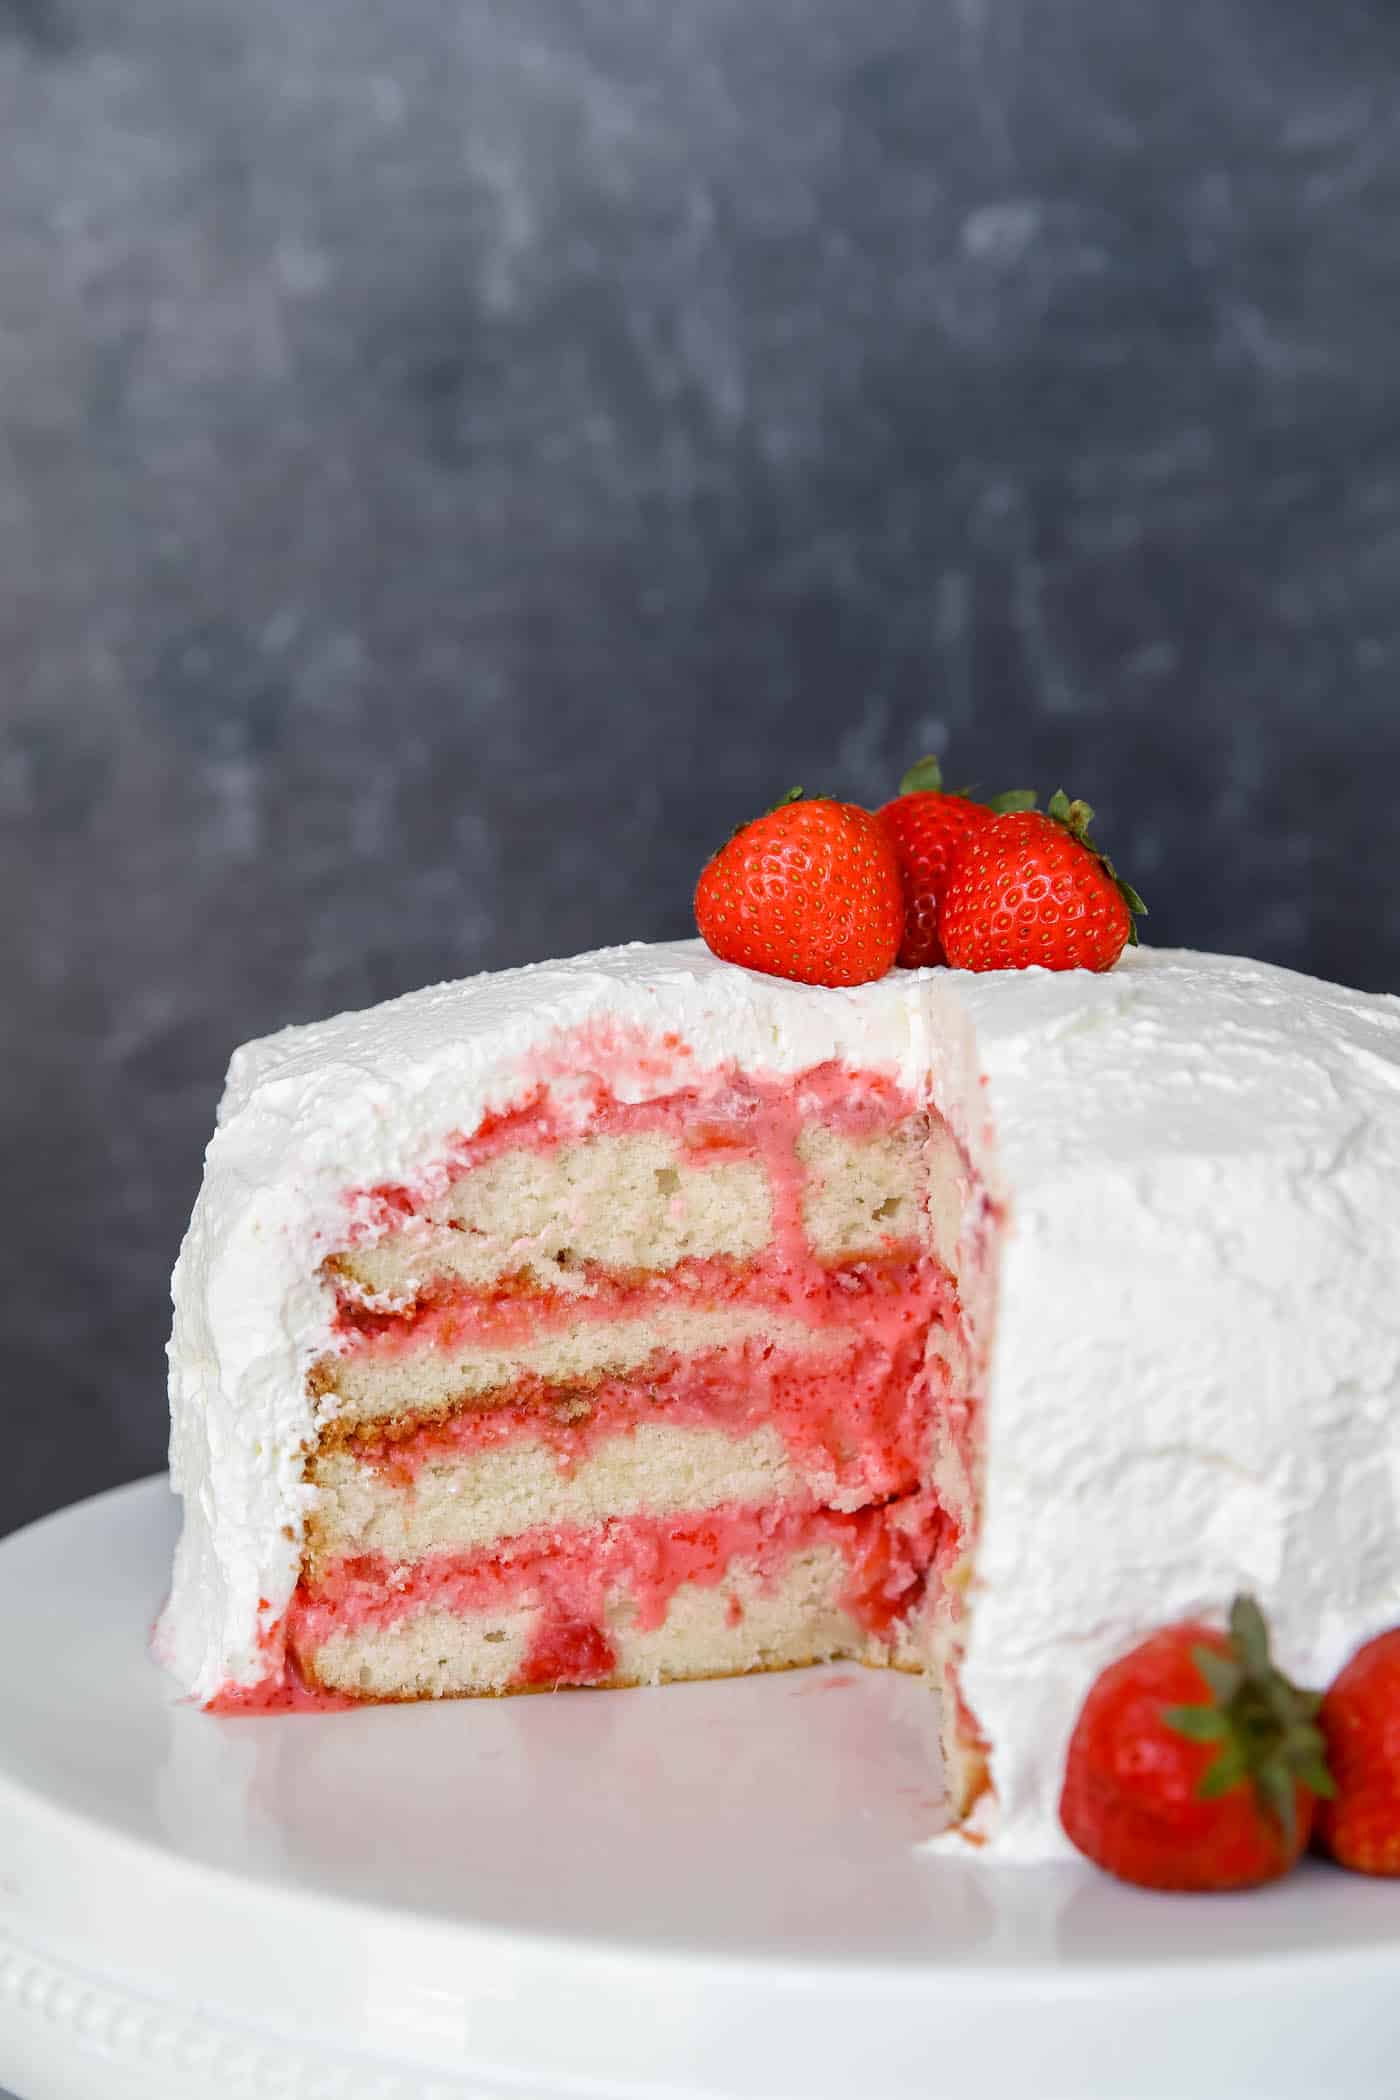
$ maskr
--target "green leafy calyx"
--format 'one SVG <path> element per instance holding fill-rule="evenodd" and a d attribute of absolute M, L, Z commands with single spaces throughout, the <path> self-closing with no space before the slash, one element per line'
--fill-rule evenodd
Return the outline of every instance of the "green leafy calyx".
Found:
<path fill-rule="evenodd" d="M 1060 787 L 1047 803 L 1046 814 L 1063 828 L 1095 858 L 1117 889 L 1129 911 L 1129 945 L 1138 946 L 1137 918 L 1148 916 L 1146 905 L 1137 891 L 1120 875 L 1107 855 L 1099 849 L 1088 834 L 1095 812 L 1088 803 L 1079 799 L 1071 800 Z"/>
<path fill-rule="evenodd" d="M 943 793 L 962 800 L 973 801 L 979 799 L 973 786 L 954 789 L 944 788 L 941 764 L 937 757 L 930 754 L 920 759 L 906 771 L 899 783 L 900 796 L 918 793 Z M 995 814 L 1024 811 L 1036 808 L 1036 791 L 1029 789 L 1013 789 L 985 799 L 984 806 Z"/>
<path fill-rule="evenodd" d="M 1293 1685 L 1272 1663 L 1267 1625 L 1255 1600 L 1243 1595 L 1236 1598 L 1230 1612 L 1228 1650 L 1224 1653 L 1201 1643 L 1192 1649 L 1192 1659 L 1211 1696 L 1202 1703 L 1164 1707 L 1165 1725 L 1194 1742 L 1219 1746 L 1198 1787 L 1201 1798 L 1217 1798 L 1242 1784 L 1250 1784 L 1291 1845 L 1296 1835 L 1296 1786 L 1301 1783 L 1317 1795 L 1329 1799 L 1336 1791 L 1326 1763 L 1325 1740 L 1316 1722 L 1320 1698 Z"/>
<path fill-rule="evenodd" d="M 941 763 L 936 756 L 929 754 L 920 759 L 905 772 L 899 783 L 899 795 L 923 792 L 944 793 Z"/>
<path fill-rule="evenodd" d="M 826 800 L 831 798 L 820 795 L 808 798 L 800 785 L 791 787 L 774 803 L 753 818 L 746 818 L 732 829 L 725 844 L 730 844 L 755 823 L 797 802 L 805 800 Z"/>

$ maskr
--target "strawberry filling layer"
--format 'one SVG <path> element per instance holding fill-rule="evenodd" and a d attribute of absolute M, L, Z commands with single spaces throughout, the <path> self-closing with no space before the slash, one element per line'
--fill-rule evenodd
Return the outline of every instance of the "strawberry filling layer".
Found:
<path fill-rule="evenodd" d="M 789 1080 L 766 1080 L 731 1067 L 637 1103 L 619 1099 L 621 1030 L 594 1027 L 565 1036 L 513 1107 L 486 1115 L 473 1132 L 452 1138 L 414 1183 L 381 1184 L 349 1191 L 347 1246 L 376 1237 L 423 1214 L 458 1177 L 508 1151 L 548 1151 L 585 1133 L 590 1137 L 665 1133 L 677 1138 L 684 1154 L 698 1164 L 717 1156 L 769 1156 L 776 1148 L 791 1156 L 795 1133 L 810 1121 L 853 1137 L 874 1136 L 914 1110 L 914 1105 L 889 1075 L 829 1061 Z M 650 1078 L 657 1061 L 644 1060 L 638 1075 Z M 591 1061 L 608 1067 L 608 1077 L 586 1070 Z M 673 1062 L 679 1072 L 684 1053 Z"/>
<path fill-rule="evenodd" d="M 569 1474 L 603 1444 L 646 1423 L 686 1429 L 715 1429 L 737 1438 L 767 1424 L 777 1428 L 796 1471 L 841 1493 L 873 1501 L 908 1493 L 917 1485 L 944 1397 L 931 1383 L 942 1363 L 924 1366 L 928 1315 L 916 1293 L 867 1304 L 867 1320 L 851 1330 L 847 1347 L 799 1356 L 758 1343 L 681 1359 L 672 1355 L 651 1360 L 642 1372 L 610 1378 L 588 1388 L 518 1390 L 508 1403 L 485 1410 L 466 1410 L 403 1435 L 357 1435 L 352 1445 L 356 1458 L 389 1484 L 410 1491 L 420 1471 L 523 1442 L 549 1445 L 563 1474 Z"/>
<path fill-rule="evenodd" d="M 408 1348 L 450 1349 L 476 1343 L 500 1346 L 585 1319 L 611 1320 L 683 1297 L 707 1301 L 759 1304 L 822 1324 L 841 1317 L 847 1276 L 906 1270 L 918 1252 L 892 1235 L 857 1261 L 823 1262 L 811 1251 L 803 1227 L 803 1202 L 809 1176 L 796 1148 L 803 1128 L 812 1123 L 854 1139 L 876 1137 L 915 1113 L 914 1106 L 887 1077 L 828 1063 L 786 1083 L 731 1072 L 643 1103 L 622 1103 L 599 1079 L 588 1090 L 590 1138 L 664 1133 L 675 1141 L 679 1163 L 699 1169 L 721 1159 L 754 1158 L 764 1167 L 772 1204 L 772 1237 L 760 1259 L 745 1262 L 718 1255 L 639 1279 L 580 1262 L 577 1291 L 535 1289 L 524 1269 L 505 1273 L 486 1289 L 436 1279 L 407 1303 L 377 1304 L 335 1273 L 333 1252 L 329 1274 L 337 1293 L 337 1353 L 391 1355 Z M 344 1250 L 408 1229 L 442 1198 L 456 1179 L 506 1149 L 546 1153 L 580 1136 L 577 1098 L 563 1104 L 542 1084 L 517 1108 L 486 1120 L 474 1135 L 450 1143 L 416 1186 L 384 1186 L 349 1192 Z"/>
<path fill-rule="evenodd" d="M 837 1600 L 865 1632 L 887 1641 L 920 1598 L 930 1566 L 946 1544 L 947 1522 L 931 1496 L 914 1495 L 849 1515 L 817 1508 L 724 1506 L 682 1520 L 641 1516 L 613 1520 L 597 1528 L 524 1533 L 502 1547 L 476 1553 L 436 1555 L 401 1568 L 370 1555 L 341 1562 L 295 1596 L 286 1628 L 290 1649 L 308 1662 L 334 1633 L 386 1628 L 419 1611 L 433 1609 L 476 1616 L 529 1605 L 539 1618 L 520 1682 L 600 1682 L 613 1673 L 615 1656 L 608 1627 L 609 1605 L 624 1602 L 638 1631 L 661 1627 L 674 1596 L 683 1585 L 718 1586 L 737 1562 L 756 1572 L 761 1585 L 775 1585 L 796 1554 L 815 1547 L 835 1549 L 846 1562 L 847 1576 Z"/>
<path fill-rule="evenodd" d="M 760 1306 L 817 1327 L 863 1323 L 863 1303 L 878 1297 L 889 1298 L 921 1281 L 951 1298 L 951 1285 L 942 1271 L 913 1244 L 890 1241 L 876 1253 L 836 1263 L 737 1263 L 723 1257 L 684 1261 L 671 1270 L 629 1278 L 582 1263 L 577 1271 L 587 1286 L 578 1292 L 543 1288 L 521 1273 L 507 1275 L 487 1289 L 472 1289 L 449 1279 L 436 1279 L 392 1309 L 356 1298 L 352 1289 L 340 1288 L 334 1321 L 342 1352 L 390 1359 L 421 1350 L 453 1351 L 466 1347 L 503 1348 L 586 1323 L 605 1324 L 645 1316 L 677 1301 Z"/>

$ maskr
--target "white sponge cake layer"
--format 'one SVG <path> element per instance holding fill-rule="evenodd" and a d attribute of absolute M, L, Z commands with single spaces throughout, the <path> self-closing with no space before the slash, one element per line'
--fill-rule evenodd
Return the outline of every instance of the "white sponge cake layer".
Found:
<path fill-rule="evenodd" d="M 642 1629 L 625 1591 L 615 1596 L 607 1615 L 607 1631 L 617 1662 L 607 1684 L 632 1685 L 794 1666 L 846 1658 L 885 1664 L 892 1659 L 889 1645 L 869 1635 L 836 1601 L 848 1572 L 839 1550 L 818 1546 L 795 1552 L 777 1578 L 762 1579 L 750 1563 L 735 1561 L 720 1584 L 685 1583 L 675 1591 L 660 1626 Z M 540 1613 L 535 1605 L 515 1605 L 507 1609 L 456 1613 L 431 1606 L 384 1627 L 334 1633 L 299 1661 L 308 1678 L 326 1689 L 361 1698 L 441 1698 L 500 1692 L 518 1685 Z"/>
<path fill-rule="evenodd" d="M 330 1267 L 338 1287 L 371 1302 L 402 1303 L 445 1283 L 483 1291 L 509 1278 L 517 1288 L 584 1296 L 599 1271 L 612 1275 L 668 1274 L 684 1263 L 723 1258 L 738 1265 L 753 1265 L 773 1244 L 773 1189 L 763 1160 L 696 1154 L 670 1134 L 647 1132 L 634 1135 L 599 1135 L 549 1149 L 531 1145 L 500 1154 L 454 1179 L 442 1196 L 420 1206 L 404 1224 L 332 1256 Z M 796 1149 L 805 1177 L 801 1220 L 811 1254 L 825 1264 L 868 1255 L 917 1239 L 924 1199 L 927 1119 L 920 1115 L 875 1136 L 855 1135 L 812 1121 L 801 1130 Z"/>
<path fill-rule="evenodd" d="M 369 1700 L 384 1700 L 456 1697 L 504 1692 L 517 1683 L 539 1615 L 538 1606 L 527 1605 L 492 1613 L 461 1614 L 435 1608 L 413 1614 L 386 1628 L 364 1628 L 334 1634 L 314 1649 L 300 1652 L 297 1660 L 308 1681 L 328 1691 Z"/>
<path fill-rule="evenodd" d="M 803 1230 L 810 1249 L 819 1261 L 835 1262 L 868 1254 L 887 1242 L 906 1243 L 918 1239 L 926 1198 L 925 1145 L 930 1119 L 920 1116 L 907 1119 L 874 1137 L 856 1137 L 813 1122 L 800 1131 L 796 1150 L 805 1171 L 802 1211 Z"/>
<path fill-rule="evenodd" d="M 601 1135 L 549 1149 L 521 1148 L 490 1159 L 454 1180 L 443 1196 L 425 1205 L 406 1226 L 336 1257 L 337 1274 L 372 1294 L 409 1295 L 443 1278 L 483 1290 L 506 1276 L 520 1276 L 540 1290 L 582 1291 L 588 1264 L 616 1272 L 669 1271 L 684 1261 L 721 1257 L 750 1262 L 767 1246 L 772 1232 L 771 1199 L 765 1171 L 758 1160 L 713 1158 L 701 1166 L 671 1136 L 645 1133 L 628 1136 Z"/>
<path fill-rule="evenodd" d="M 565 1469 L 556 1450 L 545 1442 L 518 1442 L 457 1457 L 424 1462 L 408 1482 L 362 1461 L 351 1446 L 322 1453 L 309 1473 L 318 1494 L 308 1528 L 308 1570 L 312 1577 L 330 1560 L 373 1553 L 398 1564 L 436 1553 L 481 1549 L 542 1527 L 591 1526 L 615 1516 L 680 1514 L 727 1502 L 761 1505 L 802 1499 L 803 1486 L 776 1427 L 770 1424 L 738 1437 L 717 1429 L 672 1426 L 657 1422 L 603 1439 L 597 1448 Z"/>

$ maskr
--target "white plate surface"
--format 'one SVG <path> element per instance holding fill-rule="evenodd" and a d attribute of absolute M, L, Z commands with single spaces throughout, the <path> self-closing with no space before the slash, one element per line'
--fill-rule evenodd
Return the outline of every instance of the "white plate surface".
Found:
<path fill-rule="evenodd" d="M 841 1669 L 639 1692 L 475 1702 L 315 1717 L 212 1719 L 182 1704 L 144 1649 L 162 1592 L 176 1518 L 163 1482 L 103 1495 L 0 1544 L 0 2078 L 26 2100 L 203 2100 L 605 2100 L 952 2100 L 1395 2100 L 1400 2086 L 1400 1889 L 1310 1866 L 1278 1889 L 1230 1899 L 1156 1898 L 1121 1888 L 1085 1868 L 1017 1869 L 919 1851 L 939 1820 L 931 1701 L 916 1680 Z"/>

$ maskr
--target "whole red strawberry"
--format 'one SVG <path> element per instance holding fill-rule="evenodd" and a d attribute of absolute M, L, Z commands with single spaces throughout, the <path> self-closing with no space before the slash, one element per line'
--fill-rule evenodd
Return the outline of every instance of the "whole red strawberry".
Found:
<path fill-rule="evenodd" d="M 1093 812 L 1085 802 L 1069 800 L 1061 789 L 1043 812 L 1027 811 L 999 815 L 975 828 L 957 851 L 947 878 L 939 919 L 939 933 L 950 965 L 978 971 L 1026 968 L 1107 970 L 1137 937 L 1135 919 L 1147 908 L 1088 837 Z"/>
<path fill-rule="evenodd" d="M 1318 1844 L 1343 1866 L 1371 1875 L 1400 1876 L 1400 1628 L 1395 1628 L 1369 1641 L 1341 1671 L 1322 1701 L 1319 1717 L 1336 1792 L 1334 1799 L 1320 1803 L 1315 1833 Z"/>
<path fill-rule="evenodd" d="M 894 962 L 903 925 L 903 899 L 894 845 L 878 816 L 857 806 L 828 799 L 803 800 L 799 788 L 773 810 L 744 826 L 705 865 L 695 892 L 695 917 L 700 934 L 717 957 L 767 973 L 815 985 L 851 986 L 883 977 Z"/>
<path fill-rule="evenodd" d="M 1141 1886 L 1167 1890 L 1222 1891 L 1264 1883 L 1290 1870 L 1307 1841 L 1316 1795 L 1330 1790 L 1314 1697 L 1297 1689 L 1272 1666 L 1264 1617 L 1251 1599 L 1237 1598 L 1227 1634 L 1191 1622 L 1159 1631 L 1102 1673 L 1088 1695 L 1071 1740 L 1060 1808 L 1061 1825 L 1077 1848 L 1108 1873 Z"/>
<path fill-rule="evenodd" d="M 879 813 L 895 842 L 905 899 L 904 929 L 897 960 L 908 968 L 941 965 L 946 959 L 938 930 L 938 916 L 949 867 L 958 849 L 973 831 L 989 823 L 998 810 L 1032 808 L 1035 798 L 1033 791 L 1012 791 L 985 805 L 975 800 L 969 790 L 944 790 L 939 760 L 931 756 L 918 761 L 901 779 L 899 796 L 882 807 Z"/>

